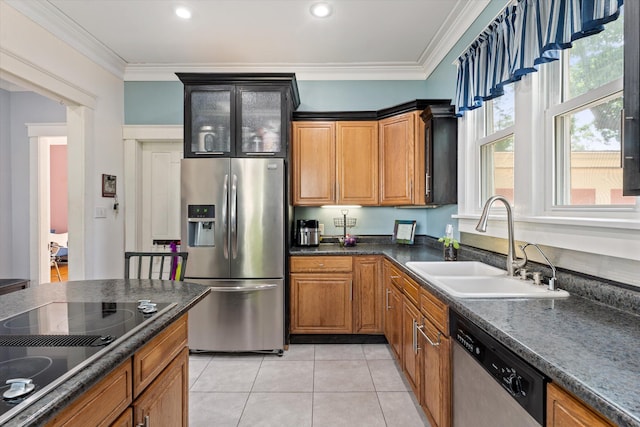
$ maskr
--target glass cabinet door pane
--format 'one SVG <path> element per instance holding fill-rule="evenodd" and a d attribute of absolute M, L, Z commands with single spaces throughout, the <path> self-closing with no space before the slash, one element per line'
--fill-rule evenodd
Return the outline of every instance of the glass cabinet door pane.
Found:
<path fill-rule="evenodd" d="M 231 117 L 230 113 L 231 105 L 231 94 L 230 90 L 204 90 L 191 92 L 191 151 L 195 154 L 228 154 L 231 150 Z"/>
<path fill-rule="evenodd" d="M 241 149 L 243 153 L 279 153 L 282 149 L 282 127 L 281 123 L 282 115 L 282 95 L 280 91 L 247 91 L 241 91 Z"/>

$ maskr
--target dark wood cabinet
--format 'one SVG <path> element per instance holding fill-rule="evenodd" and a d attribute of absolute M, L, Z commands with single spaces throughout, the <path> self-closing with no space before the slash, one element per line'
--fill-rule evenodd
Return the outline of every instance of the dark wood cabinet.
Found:
<path fill-rule="evenodd" d="M 425 124 L 424 136 L 425 140 L 425 205 L 444 205 L 457 203 L 457 121 L 453 106 L 443 104 L 430 106 L 423 111 L 421 116 Z"/>
<path fill-rule="evenodd" d="M 624 4 L 624 38 L 625 42 L 624 51 L 624 108 L 623 112 L 624 122 L 623 155 L 624 159 L 623 168 L 623 195 L 628 196 L 640 196 L 640 1 L 629 1 Z"/>
<path fill-rule="evenodd" d="M 255 74 L 251 73 L 239 74 L 218 74 L 178 73 L 177 75 L 184 84 L 184 157 L 287 157 L 289 145 L 291 114 L 300 104 L 295 74 Z"/>

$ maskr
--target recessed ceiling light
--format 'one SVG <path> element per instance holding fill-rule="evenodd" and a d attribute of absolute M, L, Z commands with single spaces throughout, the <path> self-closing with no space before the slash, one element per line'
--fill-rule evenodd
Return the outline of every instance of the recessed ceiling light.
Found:
<path fill-rule="evenodd" d="M 311 6 L 310 11 L 313 16 L 320 18 L 328 17 L 332 12 L 331 6 L 327 3 L 321 2 L 323 3 L 316 3 Z"/>
<path fill-rule="evenodd" d="M 191 13 L 187 8 L 183 7 L 179 7 L 175 9 L 175 12 L 178 17 L 185 19 L 190 19 L 191 17 Z"/>

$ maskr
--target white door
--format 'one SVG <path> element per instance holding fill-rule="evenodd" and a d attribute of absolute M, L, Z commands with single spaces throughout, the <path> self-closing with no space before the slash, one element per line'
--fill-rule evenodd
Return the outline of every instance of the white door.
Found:
<path fill-rule="evenodd" d="M 169 250 L 169 246 L 152 245 L 154 240 L 180 240 L 180 161 L 183 155 L 183 145 L 181 140 L 172 142 L 146 142 L 142 144 L 142 168 L 141 209 L 142 213 L 140 222 L 141 230 L 142 244 L 139 249 L 143 251 L 158 251 Z"/>

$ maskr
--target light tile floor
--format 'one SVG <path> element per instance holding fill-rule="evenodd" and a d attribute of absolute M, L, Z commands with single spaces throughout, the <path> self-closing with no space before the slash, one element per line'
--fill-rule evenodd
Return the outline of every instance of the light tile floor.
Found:
<path fill-rule="evenodd" d="M 383 344 L 370 344 L 304 345 L 290 345 L 283 357 L 272 355 L 257 355 L 195 354 L 190 356 L 189 376 L 189 414 L 191 427 L 263 426 L 292 427 L 386 426 L 421 427 L 429 425 L 387 345 Z"/>

